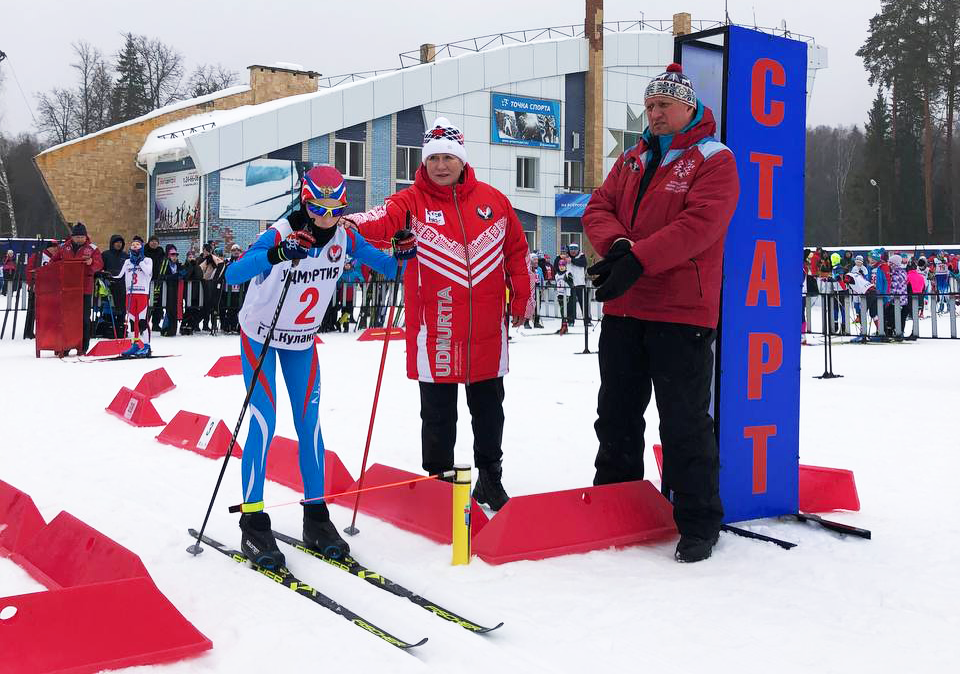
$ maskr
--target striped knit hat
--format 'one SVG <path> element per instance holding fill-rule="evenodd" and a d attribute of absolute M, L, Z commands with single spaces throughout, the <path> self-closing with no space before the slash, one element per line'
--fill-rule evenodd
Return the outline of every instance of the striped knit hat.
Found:
<path fill-rule="evenodd" d="M 464 136 L 461 130 L 455 126 L 446 117 L 438 117 L 435 121 L 433 127 L 424 134 L 422 153 L 422 161 L 426 161 L 429 156 L 435 154 L 448 154 L 458 157 L 465 165 L 467 161 L 467 156 L 464 144 Z"/>
<path fill-rule="evenodd" d="M 692 107 L 697 108 L 697 97 L 691 81 L 682 71 L 682 65 L 675 63 L 671 63 L 664 72 L 653 79 L 647 86 L 645 92 L 645 99 L 655 96 L 665 96 L 675 99 Z"/>

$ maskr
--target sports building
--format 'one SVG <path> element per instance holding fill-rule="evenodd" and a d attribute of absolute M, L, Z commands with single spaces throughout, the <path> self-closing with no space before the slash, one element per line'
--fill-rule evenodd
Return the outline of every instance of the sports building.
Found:
<path fill-rule="evenodd" d="M 411 183 L 419 163 L 423 133 L 441 115 L 464 130 L 468 160 L 479 178 L 507 194 L 523 224 L 530 248 L 554 254 L 566 243 L 582 240 L 580 216 L 590 194 L 623 151 L 636 143 L 646 124 L 642 98 L 646 84 L 674 59 L 674 34 L 692 31 L 689 14 L 662 22 L 639 21 L 604 24 L 586 38 L 581 26 L 506 34 L 443 45 L 422 45 L 417 56 L 401 55 L 403 66 L 394 70 L 326 77 L 302 70 L 317 84 L 315 92 L 285 96 L 257 104 L 199 112 L 150 129 L 136 155 L 136 164 L 145 171 L 143 209 L 130 217 L 147 219 L 145 231 L 183 249 L 211 239 L 226 247 L 235 242 L 244 247 L 288 208 L 299 171 L 312 164 L 334 164 L 347 178 L 349 212 L 368 210 Z M 810 45 L 811 75 L 825 63 L 825 49 Z M 256 67 L 295 76 L 299 71 L 288 64 Z M 84 220 L 80 213 L 63 213 L 68 220 Z"/>

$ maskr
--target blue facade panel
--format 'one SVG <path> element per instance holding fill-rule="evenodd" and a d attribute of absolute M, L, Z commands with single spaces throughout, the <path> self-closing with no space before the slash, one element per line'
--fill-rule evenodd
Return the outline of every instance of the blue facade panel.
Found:
<path fill-rule="evenodd" d="M 371 206 L 380 204 L 393 193 L 391 170 L 391 156 L 394 151 L 391 141 L 392 129 L 392 120 L 390 115 L 373 120 L 372 124 L 371 165 L 367 172 L 367 178 L 370 182 L 371 192 Z"/>
<path fill-rule="evenodd" d="M 541 216 L 539 237 L 541 252 L 546 252 L 552 259 L 557 253 L 558 248 L 557 233 L 557 222 L 555 217 Z"/>
<path fill-rule="evenodd" d="M 302 145 L 299 143 L 270 152 L 266 157 L 273 159 L 282 159 L 294 161 L 302 161 Z"/>
<path fill-rule="evenodd" d="M 347 199 L 347 208 L 346 213 L 357 213 L 367 210 L 366 205 L 366 184 L 364 180 L 345 180 Z"/>
<path fill-rule="evenodd" d="M 366 123 L 361 123 L 350 127 L 336 131 L 335 137 L 340 140 L 361 141 L 366 141 Z"/>
<path fill-rule="evenodd" d="M 397 145 L 406 146 L 421 147 L 423 143 L 423 137 L 426 130 L 424 121 L 422 108 L 420 106 L 401 111 L 396 114 L 397 124 Z"/>
<path fill-rule="evenodd" d="M 564 136 L 563 140 L 564 156 L 565 161 L 584 161 L 584 148 L 583 141 L 585 130 L 585 72 L 566 74 L 565 79 L 565 97 L 563 109 L 564 119 Z M 581 141 L 578 149 L 574 150 L 572 142 L 573 132 L 579 133 Z"/>
<path fill-rule="evenodd" d="M 329 135 L 325 135 L 308 140 L 308 161 L 315 163 L 325 164 L 329 164 Z"/>

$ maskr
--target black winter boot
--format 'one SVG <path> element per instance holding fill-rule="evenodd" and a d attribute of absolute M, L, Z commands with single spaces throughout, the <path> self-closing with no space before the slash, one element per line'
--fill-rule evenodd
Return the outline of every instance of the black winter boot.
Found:
<path fill-rule="evenodd" d="M 501 483 L 502 473 L 501 462 L 484 468 L 478 468 L 478 479 L 472 494 L 474 499 L 479 503 L 488 505 L 493 511 L 499 511 L 510 500 Z"/>
<path fill-rule="evenodd" d="M 341 559 L 347 557 L 350 551 L 349 545 L 342 539 L 336 528 L 330 520 L 328 508 L 325 503 L 309 503 L 304 505 L 303 540 L 308 547 L 328 557 L 335 559 Z"/>
<path fill-rule="evenodd" d="M 711 538 L 702 538 L 697 536 L 687 535 L 682 535 L 676 547 L 675 556 L 676 561 L 684 563 L 692 563 L 705 560 L 711 556 L 713 548 L 718 541 L 718 534 L 714 534 Z"/>
<path fill-rule="evenodd" d="M 275 570 L 284 566 L 285 562 L 284 556 L 280 551 L 273 534 L 269 516 L 264 512 L 246 513 L 242 514 L 239 525 L 242 531 L 241 550 L 250 560 L 259 566 L 269 569 Z"/>

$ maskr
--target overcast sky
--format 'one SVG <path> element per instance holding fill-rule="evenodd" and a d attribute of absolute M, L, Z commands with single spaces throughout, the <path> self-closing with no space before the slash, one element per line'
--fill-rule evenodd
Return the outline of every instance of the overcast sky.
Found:
<path fill-rule="evenodd" d="M 399 66 L 398 53 L 417 49 L 424 41 L 440 44 L 493 33 L 583 23 L 584 0 L 486 0 L 482 2 L 407 0 L 398 4 L 389 0 L 308 0 L 166 0 L 154 4 L 132 0 L 99 0 L 40 2 L 36 0 L 4 0 L 0 9 L 0 49 L 9 56 L 0 66 L 6 76 L 0 98 L 0 130 L 8 134 L 34 130 L 29 106 L 35 110 L 35 93 L 75 85 L 71 44 L 83 39 L 112 56 L 123 44 L 122 33 L 131 32 L 158 38 L 182 51 L 190 69 L 201 63 L 220 63 L 240 74 L 240 83 L 247 83 L 246 65 L 292 62 L 329 75 Z M 880 10 L 880 0 L 728 0 L 730 18 L 733 23 L 778 27 L 784 19 L 790 31 L 811 36 L 829 49 L 829 67 L 817 73 L 808 119 L 809 125 L 863 125 L 873 95 L 861 60 L 854 54 L 866 38 L 869 19 Z M 725 0 L 680 0 L 674 3 L 605 0 L 604 21 L 670 19 L 674 12 L 689 11 L 695 20 L 723 20 Z"/>

